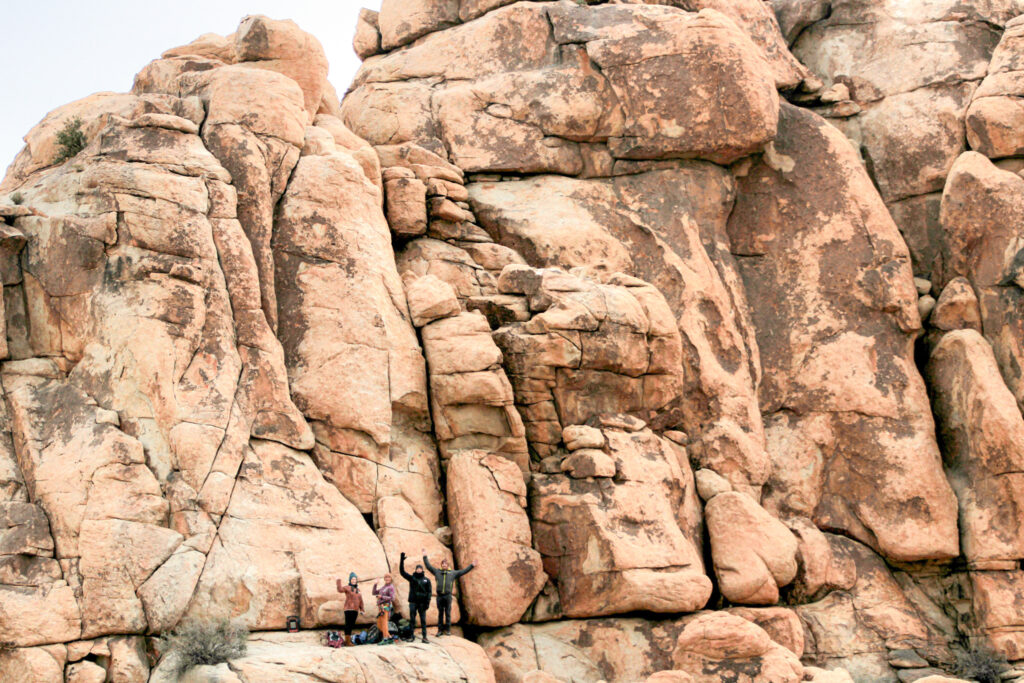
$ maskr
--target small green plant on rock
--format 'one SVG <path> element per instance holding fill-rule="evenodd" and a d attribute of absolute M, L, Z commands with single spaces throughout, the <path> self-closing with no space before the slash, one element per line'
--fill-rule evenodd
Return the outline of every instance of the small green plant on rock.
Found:
<path fill-rule="evenodd" d="M 24 201 L 24 195 L 20 192 L 15 192 L 9 196 L 11 202 L 15 205 L 21 205 Z"/>
<path fill-rule="evenodd" d="M 76 116 L 66 122 L 64 126 L 57 134 L 58 153 L 54 160 L 54 164 L 59 164 L 75 156 L 84 149 L 87 143 L 86 137 L 84 133 L 81 129 L 83 123 L 80 117 Z"/>
<path fill-rule="evenodd" d="M 161 638 L 161 649 L 167 657 L 173 657 L 176 670 L 180 674 L 194 666 L 219 664 L 244 656 L 246 652 L 248 631 L 245 627 L 233 624 L 227 618 L 213 621 L 192 621 L 179 625 L 175 630 Z"/>
<path fill-rule="evenodd" d="M 1000 683 L 1002 673 L 1008 670 L 1009 666 L 1005 658 L 990 648 L 983 646 L 975 646 L 964 650 L 957 655 L 955 674 L 959 677 L 983 683 Z"/>

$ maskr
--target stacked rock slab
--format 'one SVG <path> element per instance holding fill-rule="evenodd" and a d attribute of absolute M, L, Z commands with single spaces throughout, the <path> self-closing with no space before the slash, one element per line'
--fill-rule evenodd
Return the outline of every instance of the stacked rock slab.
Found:
<path fill-rule="evenodd" d="M 534 475 L 531 485 L 531 517 L 536 545 L 544 557 L 547 574 L 557 583 L 561 612 L 568 617 L 613 614 L 640 610 L 665 613 L 692 612 L 706 605 L 712 584 L 703 571 L 703 563 L 699 553 L 701 524 L 692 477 L 684 449 L 646 429 L 634 431 L 606 427 L 598 432 L 604 443 L 600 448 L 578 448 L 560 464 L 563 472 Z M 601 467 L 604 459 L 610 467 Z"/>

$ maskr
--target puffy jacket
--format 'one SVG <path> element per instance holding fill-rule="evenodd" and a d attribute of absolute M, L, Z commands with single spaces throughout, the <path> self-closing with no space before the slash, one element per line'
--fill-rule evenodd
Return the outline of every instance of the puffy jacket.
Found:
<path fill-rule="evenodd" d="M 338 582 L 339 585 L 338 590 L 346 596 L 344 606 L 344 611 L 363 611 L 364 607 L 362 596 L 357 587 L 353 587 L 350 585 L 341 585 L 340 580 Z"/>
<path fill-rule="evenodd" d="M 429 604 L 432 596 L 432 585 L 430 580 L 424 575 L 418 577 L 414 574 L 408 573 L 404 568 L 405 557 L 403 553 L 400 563 L 400 575 L 410 583 L 408 599 L 410 603 L 423 604 Z"/>
<path fill-rule="evenodd" d="M 379 588 L 375 585 L 372 590 L 373 595 L 377 596 L 377 603 L 378 607 L 387 605 L 389 606 L 393 603 L 395 596 L 395 587 L 393 583 L 391 584 L 385 584 Z"/>

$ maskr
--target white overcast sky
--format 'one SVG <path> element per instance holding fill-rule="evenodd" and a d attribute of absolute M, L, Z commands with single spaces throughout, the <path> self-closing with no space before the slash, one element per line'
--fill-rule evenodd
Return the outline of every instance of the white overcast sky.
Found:
<path fill-rule="evenodd" d="M 128 92 L 135 73 L 166 49 L 186 43 L 206 32 L 232 33 L 244 15 L 263 14 L 276 19 L 294 19 L 302 29 L 315 35 L 323 45 L 330 63 L 330 79 L 340 93 L 344 93 L 360 63 L 351 46 L 359 7 L 379 8 L 381 0 L 176 0 L 164 4 L 147 0 L 0 0 L 3 17 L 3 56 L 0 60 L 0 82 L 6 95 L 0 100 L 0 177 L 23 145 L 22 136 L 51 109 L 98 91 Z"/>

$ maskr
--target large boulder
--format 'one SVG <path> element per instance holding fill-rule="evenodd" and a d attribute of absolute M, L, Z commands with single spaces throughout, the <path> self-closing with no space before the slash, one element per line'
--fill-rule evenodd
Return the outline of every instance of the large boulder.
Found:
<path fill-rule="evenodd" d="M 803 680 L 803 667 L 795 654 L 772 640 L 766 632 L 755 624 L 733 614 L 718 612 L 701 615 L 688 623 L 678 637 L 673 658 L 675 667 L 691 674 L 696 683 L 712 683 L 723 680 L 733 680 L 739 683 L 796 683 Z"/>
<path fill-rule="evenodd" d="M 793 581 L 797 572 L 797 539 L 783 523 L 772 516 L 747 495 L 729 490 L 714 496 L 706 503 L 705 512 L 711 545 L 712 560 L 720 589 L 724 597 L 733 603 L 762 605 L 777 603 L 779 596 L 779 589 Z"/>
<path fill-rule="evenodd" d="M 532 538 L 526 509 L 526 488 L 521 470 L 514 462 L 499 455 L 478 451 L 458 451 L 449 461 L 447 471 L 448 510 L 453 534 L 455 555 L 460 568 L 476 563 L 476 568 L 460 579 L 462 600 L 470 623 L 486 626 L 506 626 L 519 620 L 543 587 L 545 580 L 540 554 L 532 548 Z"/>
<path fill-rule="evenodd" d="M 777 112 L 776 79 L 792 84 L 799 66 L 773 35 L 762 49 L 726 15 L 712 9 L 691 13 L 678 8 L 637 5 L 618 7 L 524 3 L 500 8 L 460 25 L 458 3 L 418 0 L 413 7 L 388 2 L 380 13 L 382 44 L 387 49 L 424 35 L 407 48 L 366 60 L 356 77 L 353 91 L 342 106 L 346 121 L 356 133 L 377 145 L 414 141 L 429 149 L 450 151 L 453 161 L 467 171 L 555 172 L 572 175 L 595 172 L 597 165 L 611 163 L 612 157 L 627 159 L 697 157 L 727 162 L 761 147 L 774 134 Z M 733 14 L 760 39 L 763 27 L 777 30 L 769 12 L 752 4 Z M 724 82 L 728 83 L 729 101 L 710 96 Z M 692 51 L 701 51 L 702 60 L 687 59 Z"/>
<path fill-rule="evenodd" d="M 913 338 L 921 327 L 907 249 L 851 146 L 839 132 L 814 114 L 783 104 L 779 133 L 771 148 L 740 178 L 736 206 L 728 222 L 733 251 L 737 253 L 757 333 L 764 378 L 760 386 L 761 410 L 780 429 L 798 436 L 813 419 L 824 419 L 811 438 L 824 461 L 823 476 L 801 484 L 815 469 L 774 468 L 771 489 L 800 487 L 813 497 L 805 502 L 818 526 L 842 529 L 893 559 L 907 560 L 952 558 L 958 554 L 955 498 L 943 474 L 927 394 L 912 355 Z"/>
<path fill-rule="evenodd" d="M 1013 397 L 1002 380 L 991 346 L 979 333 L 973 330 L 960 330 L 944 335 L 932 352 L 928 367 L 928 380 L 933 392 L 934 407 L 943 439 L 947 465 L 960 508 L 960 530 L 963 556 L 975 566 L 995 560 L 1016 561 L 1024 556 L 1024 531 L 1018 525 L 1020 515 L 1016 512 L 1024 502 L 1024 483 L 1018 473 L 1024 471 L 1024 421 Z"/>
<path fill-rule="evenodd" d="M 532 671 L 539 669 L 562 681 L 588 681 L 605 680 L 611 683 L 629 683 L 643 680 L 652 674 L 673 668 L 672 656 L 676 640 L 690 617 L 657 621 L 634 617 L 564 620 L 537 624 L 519 624 L 481 634 L 479 641 L 493 664 L 497 683 L 517 683 Z"/>
<path fill-rule="evenodd" d="M 1016 156 L 1024 153 L 1024 137 L 1021 132 L 1024 114 L 1020 99 L 1024 92 L 1024 19 L 1017 17 L 1006 24 L 1005 30 L 992 55 L 985 78 L 974 93 L 966 115 L 967 138 L 971 148 L 993 158 Z"/>

